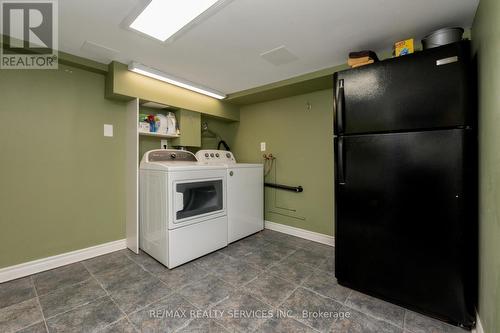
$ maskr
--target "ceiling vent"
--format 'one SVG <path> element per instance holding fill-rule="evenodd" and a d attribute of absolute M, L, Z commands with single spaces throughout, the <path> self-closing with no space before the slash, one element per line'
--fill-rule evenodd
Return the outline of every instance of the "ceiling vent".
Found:
<path fill-rule="evenodd" d="M 260 54 L 261 57 L 272 64 L 276 66 L 278 66 L 290 63 L 298 59 L 298 57 L 293 54 L 283 45 L 278 47 Z"/>
<path fill-rule="evenodd" d="M 116 59 L 120 52 L 116 50 L 94 43 L 87 40 L 82 44 L 81 49 L 82 51 L 95 59 L 104 63 L 108 63 L 111 61 Z"/>

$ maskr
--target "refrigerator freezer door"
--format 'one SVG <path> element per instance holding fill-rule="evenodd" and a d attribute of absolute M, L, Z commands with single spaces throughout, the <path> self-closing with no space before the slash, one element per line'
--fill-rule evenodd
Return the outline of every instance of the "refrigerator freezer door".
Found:
<path fill-rule="evenodd" d="M 469 45 L 468 41 L 454 44 L 384 61 L 367 66 L 339 72 L 334 75 L 336 118 L 336 134 L 343 134 L 397 132 L 435 128 L 449 128 L 472 124 L 468 118 L 469 104 Z"/>
<path fill-rule="evenodd" d="M 339 283 L 457 324 L 472 325 L 474 318 L 472 304 L 473 283 L 469 275 L 474 273 L 470 258 L 473 251 L 468 244 L 474 237 L 469 233 L 467 224 L 473 224 L 466 217 L 463 203 L 466 195 L 462 181 L 467 169 L 464 164 L 465 143 L 469 130 L 447 130 L 338 137 L 336 147 L 337 182 L 336 187 L 336 276 Z"/>

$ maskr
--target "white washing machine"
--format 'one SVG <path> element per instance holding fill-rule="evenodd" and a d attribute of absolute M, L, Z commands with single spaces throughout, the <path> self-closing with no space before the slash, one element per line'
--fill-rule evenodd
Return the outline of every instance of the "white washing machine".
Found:
<path fill-rule="evenodd" d="M 187 151 L 162 149 L 149 151 L 144 156 L 140 164 L 140 248 L 170 269 L 226 246 L 228 237 L 226 194 L 226 183 L 227 167 L 219 165 L 209 165 L 199 163 L 193 154 Z"/>
<path fill-rule="evenodd" d="M 228 242 L 230 243 L 260 231 L 264 228 L 264 187 L 263 164 L 257 164 L 237 163 L 232 152 L 221 150 L 201 150 L 196 153 L 198 161 L 210 165 L 224 165 L 227 169 L 227 190 Z"/>

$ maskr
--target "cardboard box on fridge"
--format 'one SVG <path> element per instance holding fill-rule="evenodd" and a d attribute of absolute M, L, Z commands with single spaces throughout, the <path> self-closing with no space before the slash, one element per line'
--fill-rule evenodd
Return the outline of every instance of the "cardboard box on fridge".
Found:
<path fill-rule="evenodd" d="M 408 39 L 406 40 L 400 41 L 395 43 L 394 48 L 394 53 L 396 57 L 414 53 L 414 40 L 412 39 Z"/>

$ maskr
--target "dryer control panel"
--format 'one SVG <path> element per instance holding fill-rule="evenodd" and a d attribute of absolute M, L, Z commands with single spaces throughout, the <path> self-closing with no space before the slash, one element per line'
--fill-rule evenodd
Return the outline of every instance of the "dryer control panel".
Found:
<path fill-rule="evenodd" d="M 199 162 L 203 162 L 209 164 L 235 164 L 236 161 L 232 152 L 223 150 L 201 150 L 196 153 L 196 157 Z"/>
<path fill-rule="evenodd" d="M 147 162 L 173 162 L 177 161 L 182 162 L 197 162 L 195 155 L 188 151 L 171 149 L 155 149 L 157 150 L 152 150 L 145 153 L 142 159 Z"/>

